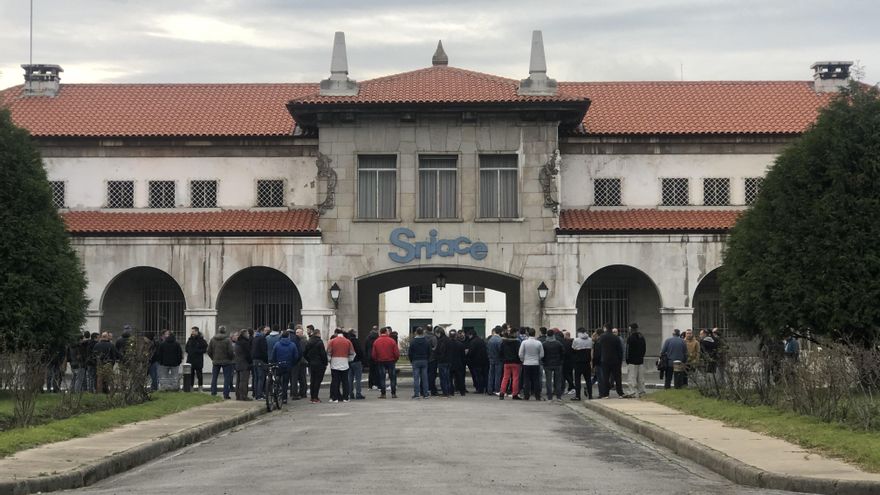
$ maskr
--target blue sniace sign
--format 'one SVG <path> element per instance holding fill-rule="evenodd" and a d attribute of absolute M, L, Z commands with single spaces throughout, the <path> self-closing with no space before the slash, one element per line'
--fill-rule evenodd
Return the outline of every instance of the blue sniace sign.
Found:
<path fill-rule="evenodd" d="M 410 242 L 417 236 L 410 228 L 400 227 L 392 231 L 389 238 L 390 243 L 397 248 L 397 252 L 392 251 L 388 253 L 389 258 L 395 263 L 409 263 L 416 259 L 430 259 L 435 256 L 444 257 L 452 257 L 456 255 L 469 255 L 476 260 L 484 260 L 488 253 L 488 246 L 482 242 L 473 242 L 467 237 L 462 236 L 452 239 L 438 239 L 438 230 L 432 229 L 429 233 L 429 239 L 425 241 Z"/>

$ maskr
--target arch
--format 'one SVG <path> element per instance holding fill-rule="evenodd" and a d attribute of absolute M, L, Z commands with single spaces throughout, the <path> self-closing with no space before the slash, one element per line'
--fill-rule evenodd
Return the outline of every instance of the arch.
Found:
<path fill-rule="evenodd" d="M 721 306 L 720 293 L 720 289 L 717 278 L 717 274 L 720 267 L 718 267 L 705 274 L 699 281 L 695 289 L 691 300 L 694 310 L 692 324 L 692 328 L 696 329 L 701 328 L 718 328 L 726 331 L 728 328 L 726 316 Z"/>
<path fill-rule="evenodd" d="M 145 265 L 138 265 L 130 266 L 121 270 L 107 281 L 100 295 L 98 310 L 104 310 L 104 303 L 108 290 L 119 278 L 124 276 L 133 270 L 144 269 L 152 269 L 161 272 L 171 278 L 179 288 L 183 288 L 181 282 L 173 275 L 164 269 L 157 266 L 144 264 Z"/>
<path fill-rule="evenodd" d="M 215 305 L 217 312 L 217 325 L 223 325 L 233 328 L 252 328 L 265 325 L 286 327 L 288 323 L 298 323 L 302 321 L 302 300 L 298 289 L 293 281 L 284 273 L 277 269 L 265 266 L 252 266 L 241 269 L 224 281 L 218 293 Z"/>
<path fill-rule="evenodd" d="M 178 282 L 168 273 L 158 268 L 150 266 L 138 266 L 124 270 L 111 279 L 105 288 L 101 297 L 100 307 L 103 312 L 101 324 L 104 329 L 118 333 L 126 325 L 132 326 L 135 334 L 156 333 L 162 330 L 172 330 L 178 339 L 185 337 L 185 319 L 184 312 L 187 307 L 185 296 Z"/>

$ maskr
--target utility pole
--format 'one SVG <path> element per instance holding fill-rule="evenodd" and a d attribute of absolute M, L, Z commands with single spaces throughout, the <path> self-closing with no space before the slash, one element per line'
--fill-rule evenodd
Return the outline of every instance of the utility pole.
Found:
<path fill-rule="evenodd" d="M 29 64 L 32 65 L 33 63 L 33 0 L 30 0 L 30 26 L 29 49 Z"/>

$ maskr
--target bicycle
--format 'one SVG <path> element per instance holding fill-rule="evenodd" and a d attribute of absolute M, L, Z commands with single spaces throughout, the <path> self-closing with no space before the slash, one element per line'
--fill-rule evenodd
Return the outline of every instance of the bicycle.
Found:
<path fill-rule="evenodd" d="M 264 367 L 266 368 L 265 397 L 267 412 L 282 409 L 282 404 L 283 392 L 282 383 L 278 374 L 280 368 L 277 363 L 270 363 Z"/>

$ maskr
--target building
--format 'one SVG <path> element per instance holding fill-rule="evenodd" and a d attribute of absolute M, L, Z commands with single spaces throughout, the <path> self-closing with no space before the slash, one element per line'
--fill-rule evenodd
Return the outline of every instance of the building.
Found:
<path fill-rule="evenodd" d="M 548 77 L 540 32 L 534 32 L 528 77 L 519 81 L 452 67 L 440 44 L 427 68 L 359 82 L 349 78 L 343 34 L 335 35 L 330 78 L 315 84 L 61 84 L 58 65 L 25 65 L 25 84 L 3 90 L 0 97 L 18 124 L 29 129 L 40 145 L 55 195 L 89 279 L 89 330 L 120 329 L 126 322 L 142 330 L 203 328 L 209 336 L 219 324 L 235 328 L 300 321 L 326 330 L 338 325 L 365 329 L 378 321 L 381 293 L 403 287 L 430 286 L 441 273 L 448 283 L 485 287 L 505 294 L 505 320 L 515 325 L 575 327 L 638 322 L 653 350 L 675 328 L 724 326 L 715 277 L 727 231 L 760 190 L 762 177 L 778 152 L 813 123 L 819 109 L 848 77 L 849 62 L 815 63 L 813 81 L 638 82 L 558 82 Z M 537 290 L 542 283 L 550 290 L 543 300 Z"/>

